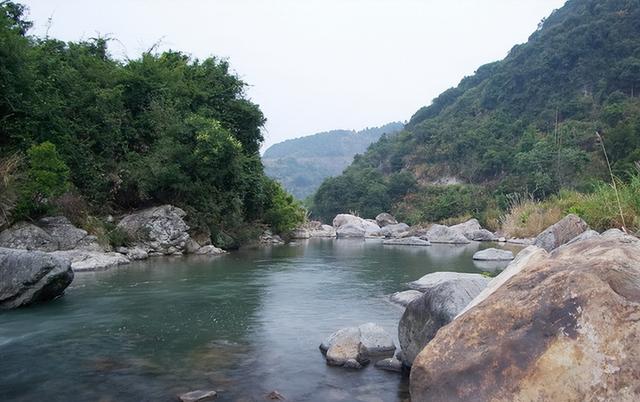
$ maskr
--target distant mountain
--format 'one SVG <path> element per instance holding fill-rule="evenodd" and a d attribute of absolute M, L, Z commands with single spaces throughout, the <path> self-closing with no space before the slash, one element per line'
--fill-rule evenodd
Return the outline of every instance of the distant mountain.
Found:
<path fill-rule="evenodd" d="M 370 144 L 376 141 L 384 134 L 393 134 L 403 129 L 403 124 L 399 122 L 393 122 L 380 127 L 368 128 L 360 131 L 348 130 L 334 130 L 289 140 L 273 145 L 266 150 L 262 158 L 267 175 L 279 181 L 290 192 L 299 199 L 303 199 L 314 193 L 325 178 L 338 175 L 351 163 L 355 155 L 364 152 Z"/>

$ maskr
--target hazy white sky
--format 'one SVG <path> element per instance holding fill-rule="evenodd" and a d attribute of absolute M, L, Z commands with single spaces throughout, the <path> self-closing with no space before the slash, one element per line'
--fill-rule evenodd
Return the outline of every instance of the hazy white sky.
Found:
<path fill-rule="evenodd" d="M 268 120 L 265 130 L 265 147 L 286 139 L 338 128 L 356 129 L 409 119 L 414 112 L 483 64 L 503 58 L 513 45 L 524 42 L 535 29 L 540 20 L 564 4 L 564 0 L 239 0 L 118 0 L 100 1 L 78 0 L 22 0 L 30 9 L 30 17 L 35 23 L 35 34 L 46 33 L 48 17 L 52 17 L 48 35 L 65 40 L 85 39 L 101 34 L 117 38 L 120 43 L 112 43 L 111 51 L 114 56 L 134 58 L 160 40 L 164 49 L 180 50 L 200 58 L 212 55 L 228 58 L 233 69 L 250 85 L 248 95 L 260 105 Z"/>

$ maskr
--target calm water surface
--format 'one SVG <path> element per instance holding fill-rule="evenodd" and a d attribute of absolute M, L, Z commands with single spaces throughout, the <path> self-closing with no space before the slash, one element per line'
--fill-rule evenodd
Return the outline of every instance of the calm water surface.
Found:
<path fill-rule="evenodd" d="M 171 258 L 153 259 L 103 272 L 78 274 L 64 297 L 46 304 L 0 314 L 0 401 L 174 401 L 177 394 L 200 388 L 217 390 L 221 401 L 262 401 L 270 391 L 277 390 L 291 401 L 399 401 L 408 399 L 408 379 L 398 374 L 379 370 L 370 365 L 360 372 L 326 366 L 317 345 L 338 328 L 372 321 L 384 326 L 395 338 L 402 309 L 386 300 L 390 293 L 406 289 L 405 283 L 435 271 L 480 272 L 471 259 L 473 253 L 489 244 L 461 246 L 435 245 L 428 247 L 383 247 L 379 241 L 322 240 L 318 239 L 284 246 L 246 250 L 215 258 Z"/>

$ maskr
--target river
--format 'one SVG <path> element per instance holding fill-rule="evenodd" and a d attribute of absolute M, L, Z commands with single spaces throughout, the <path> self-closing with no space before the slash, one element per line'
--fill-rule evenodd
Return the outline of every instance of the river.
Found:
<path fill-rule="evenodd" d="M 339 328 L 369 322 L 380 323 L 395 339 L 402 308 L 388 301 L 388 294 L 406 289 L 405 283 L 437 271 L 480 272 L 472 260 L 473 252 L 491 245 L 475 243 L 467 246 L 435 245 L 430 247 L 382 246 L 380 241 L 334 240 L 315 239 L 287 245 L 244 250 L 213 258 L 156 258 L 103 272 L 78 273 L 63 297 L 46 304 L 0 313 L 0 401 L 175 401 L 177 394 L 197 389 L 217 389 L 221 401 L 263 401 L 269 392 L 277 390 L 290 401 L 399 401 L 408 399 L 408 378 L 396 373 L 381 371 L 370 365 L 360 372 L 327 366 L 318 348 L 322 340 Z"/>

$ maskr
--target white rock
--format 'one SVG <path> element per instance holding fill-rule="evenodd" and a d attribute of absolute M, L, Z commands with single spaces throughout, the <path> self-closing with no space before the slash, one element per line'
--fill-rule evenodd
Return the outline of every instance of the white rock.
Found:
<path fill-rule="evenodd" d="M 494 248 L 485 249 L 477 252 L 473 255 L 473 260 L 488 261 L 506 261 L 514 259 L 513 253 L 509 250 L 498 249 Z"/>
<path fill-rule="evenodd" d="M 418 238 L 420 237 L 415 237 L 400 238 L 392 239 L 388 239 L 383 241 L 383 245 L 394 245 L 415 246 L 429 246 L 431 245 L 429 241 Z"/>
<path fill-rule="evenodd" d="M 443 225 L 433 224 L 426 233 L 425 236 L 421 236 L 421 238 L 428 240 L 432 243 L 462 244 L 467 244 L 471 242 L 462 234 Z"/>

